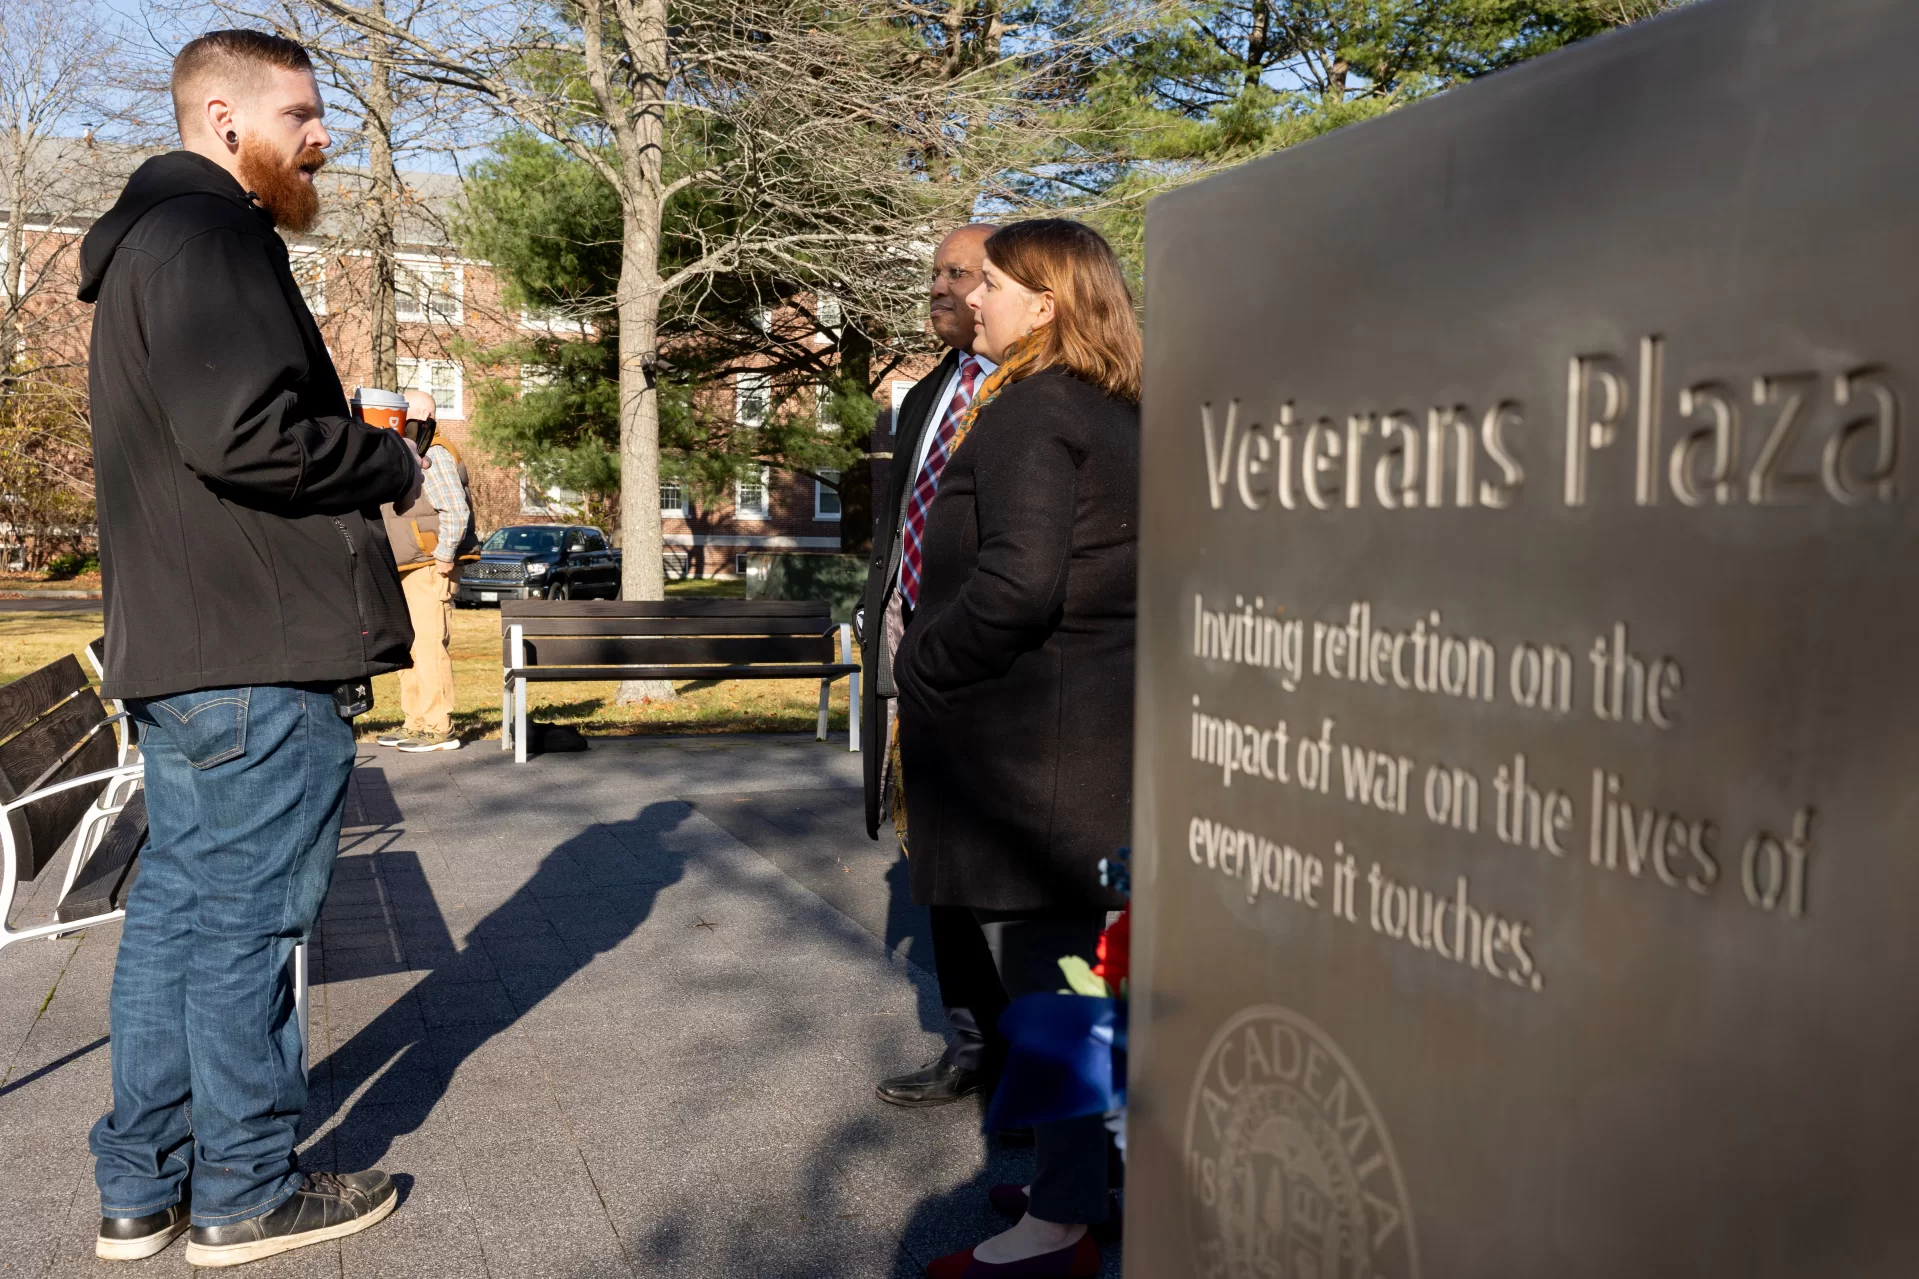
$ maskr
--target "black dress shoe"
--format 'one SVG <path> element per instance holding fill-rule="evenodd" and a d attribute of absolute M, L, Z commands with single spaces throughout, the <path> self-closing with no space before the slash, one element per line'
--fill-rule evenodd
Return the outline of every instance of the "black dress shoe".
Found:
<path fill-rule="evenodd" d="M 951 1103 L 980 1091 L 986 1082 L 981 1072 L 955 1067 L 942 1056 L 917 1071 L 881 1080 L 876 1090 L 878 1098 L 891 1104 L 911 1108 L 929 1107 Z"/>
<path fill-rule="evenodd" d="M 164 1250 L 177 1237 L 188 1229 L 191 1214 L 185 1199 L 161 1211 L 136 1217 L 116 1217 L 102 1216 L 96 1244 L 96 1257 L 107 1260 L 137 1260 L 152 1256 Z"/>
<path fill-rule="evenodd" d="M 389 1175 L 377 1170 L 341 1175 L 319 1172 L 306 1174 L 305 1184 L 281 1205 L 261 1216 L 222 1226 L 193 1226 L 185 1258 L 193 1266 L 214 1267 L 242 1264 L 315 1243 L 351 1235 L 383 1220 L 397 1206 L 398 1190 Z"/>

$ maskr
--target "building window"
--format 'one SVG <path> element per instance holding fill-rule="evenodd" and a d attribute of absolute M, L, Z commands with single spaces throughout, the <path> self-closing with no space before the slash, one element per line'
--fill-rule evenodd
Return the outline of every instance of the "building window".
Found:
<path fill-rule="evenodd" d="M 518 372 L 518 380 L 519 394 L 522 399 L 530 392 L 546 389 L 555 385 L 556 377 L 555 370 L 550 366 L 534 364 L 520 364 Z"/>
<path fill-rule="evenodd" d="M 557 486 L 542 488 L 529 481 L 523 469 L 519 477 L 520 507 L 522 514 L 539 516 L 549 520 L 574 518 L 579 516 L 583 498 L 580 493 Z"/>
<path fill-rule="evenodd" d="M 401 391 L 422 391 L 434 396 L 438 418 L 459 420 L 464 418 L 462 403 L 463 371 L 459 362 L 452 360 L 399 359 L 398 366 Z"/>
<path fill-rule="evenodd" d="M 463 269 L 460 265 L 421 260 L 403 259 L 396 263 L 395 280 L 397 318 L 400 322 L 463 324 Z"/>
<path fill-rule="evenodd" d="M 685 512 L 684 490 L 677 481 L 663 481 L 660 485 L 660 504 L 662 517 L 684 518 Z"/>
<path fill-rule="evenodd" d="M 736 420 L 740 425 L 757 430 L 765 425 L 770 412 L 771 391 L 767 375 L 758 373 L 740 373 L 735 378 L 736 402 Z"/>
<path fill-rule="evenodd" d="M 744 577 L 748 575 L 749 571 L 749 558 L 745 553 L 736 554 L 735 568 L 737 575 Z"/>
<path fill-rule="evenodd" d="M 818 429 L 824 432 L 837 432 L 841 426 L 836 416 L 835 398 L 832 388 L 823 384 L 815 386 L 816 418 Z"/>
<path fill-rule="evenodd" d="M 822 469 L 819 473 L 821 479 L 814 482 L 814 519 L 824 521 L 837 521 L 841 519 L 842 508 L 841 495 L 836 486 L 840 478 L 840 471 Z"/>
<path fill-rule="evenodd" d="M 756 478 L 736 481 L 735 505 L 737 517 L 747 519 L 765 519 L 768 514 L 768 471 L 763 467 Z"/>
<path fill-rule="evenodd" d="M 816 307 L 816 317 L 821 330 L 826 333 L 835 335 L 844 323 L 844 309 L 840 299 L 830 294 L 823 294 L 818 297 Z"/>
<path fill-rule="evenodd" d="M 589 333 L 589 327 L 584 320 L 568 315 L 564 308 L 556 306 L 534 306 L 520 309 L 520 323 L 521 328 L 545 332 L 575 334 L 584 337 Z"/>
<path fill-rule="evenodd" d="M 315 317 L 326 315 L 325 270 L 325 257 L 319 250 L 296 248 L 289 252 L 290 270 L 310 311 Z"/>

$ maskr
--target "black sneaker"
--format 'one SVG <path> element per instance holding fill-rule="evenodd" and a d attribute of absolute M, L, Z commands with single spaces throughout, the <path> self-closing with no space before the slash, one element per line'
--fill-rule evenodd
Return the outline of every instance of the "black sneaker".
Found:
<path fill-rule="evenodd" d="M 189 1205 L 183 1200 L 161 1211 L 137 1217 L 102 1217 L 96 1244 L 96 1257 L 106 1260 L 137 1260 L 152 1256 L 166 1249 L 173 1240 L 188 1229 L 190 1218 Z"/>
<path fill-rule="evenodd" d="M 387 1217 L 397 1204 L 398 1190 L 390 1177 L 377 1169 L 353 1174 L 307 1173 L 304 1186 L 278 1207 L 261 1216 L 224 1226 L 193 1226 L 185 1256 L 189 1264 L 202 1267 L 218 1267 L 243 1264 L 319 1242 L 340 1238 L 366 1229 Z"/>

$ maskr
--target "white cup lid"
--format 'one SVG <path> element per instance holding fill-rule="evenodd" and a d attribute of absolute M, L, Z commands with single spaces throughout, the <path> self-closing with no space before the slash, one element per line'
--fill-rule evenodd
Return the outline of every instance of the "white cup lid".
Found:
<path fill-rule="evenodd" d="M 408 406 L 404 394 L 386 389 L 360 386 L 355 388 L 352 399 L 353 404 L 365 407 L 397 409 L 403 410 Z"/>

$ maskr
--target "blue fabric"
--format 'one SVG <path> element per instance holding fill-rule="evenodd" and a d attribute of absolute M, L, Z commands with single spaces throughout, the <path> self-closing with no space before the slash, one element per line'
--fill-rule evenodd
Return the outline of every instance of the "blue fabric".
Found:
<path fill-rule="evenodd" d="M 271 1211 L 302 1184 L 294 1159 L 295 1132 L 307 1095 L 288 961 L 297 942 L 309 935 L 329 885 L 354 751 L 352 727 L 338 717 L 329 694 L 273 685 L 207 690 L 126 703 L 142 730 L 150 836 L 130 899 L 111 992 L 113 1109 L 95 1125 L 90 1138 L 104 1215 L 141 1216 L 175 1204 L 190 1181 L 194 1225 L 226 1225 Z"/>
<path fill-rule="evenodd" d="M 989 1131 L 1030 1126 L 1108 1112 L 1124 1105 L 1126 1005 L 1116 1000 L 1069 994 L 1035 993 L 1014 999 L 1000 1016 L 1000 1029 L 1007 1042 L 1007 1060 L 984 1123 Z"/>

